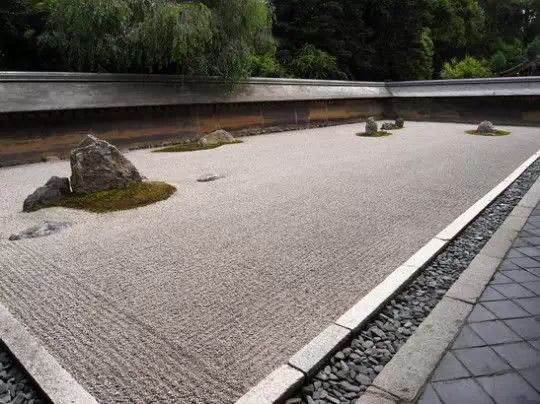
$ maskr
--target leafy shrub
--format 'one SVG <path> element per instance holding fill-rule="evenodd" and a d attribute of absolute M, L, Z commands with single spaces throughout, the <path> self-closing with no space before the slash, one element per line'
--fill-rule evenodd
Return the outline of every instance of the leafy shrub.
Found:
<path fill-rule="evenodd" d="M 444 63 L 441 73 L 441 78 L 446 79 L 478 78 L 485 77 L 489 77 L 493 75 L 485 60 L 479 60 L 470 56 L 466 56 L 463 60 L 452 59 L 450 63 Z"/>
<path fill-rule="evenodd" d="M 507 68 L 510 68 L 526 61 L 527 58 L 521 41 L 516 38 L 512 38 L 505 41 L 498 39 L 496 46 L 497 52 L 503 53 L 506 58 L 507 62 Z"/>
<path fill-rule="evenodd" d="M 495 72 L 499 73 L 506 69 L 508 64 L 507 60 L 505 56 L 501 51 L 497 51 L 492 57 L 490 60 L 490 65 L 492 70 Z"/>
<path fill-rule="evenodd" d="M 266 55 L 253 55 L 250 59 L 250 77 L 284 77 L 285 73 L 283 68 L 274 56 Z"/>
<path fill-rule="evenodd" d="M 346 74 L 339 70 L 336 57 L 335 57 L 324 51 L 316 48 L 315 46 L 307 44 L 300 51 L 292 61 L 289 67 L 293 75 L 300 78 L 313 79 L 346 79 Z"/>
<path fill-rule="evenodd" d="M 527 56 L 529 60 L 532 60 L 538 56 L 540 56 L 540 37 L 537 37 L 528 45 L 526 50 Z"/>

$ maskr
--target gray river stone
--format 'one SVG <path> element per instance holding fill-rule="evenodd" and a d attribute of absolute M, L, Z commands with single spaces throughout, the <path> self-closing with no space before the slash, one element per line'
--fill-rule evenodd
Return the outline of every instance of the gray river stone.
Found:
<path fill-rule="evenodd" d="M 73 224 L 69 222 L 65 222 L 45 221 L 44 223 L 38 224 L 31 227 L 17 234 L 14 234 L 9 237 L 9 240 L 14 241 L 24 239 L 42 237 L 57 233 Z"/>
<path fill-rule="evenodd" d="M 61 199 L 65 196 L 71 194 L 69 179 L 53 176 L 48 180 L 44 186 L 38 188 L 26 198 L 23 204 L 23 212 L 29 212 L 40 206 L 44 206 Z"/>
<path fill-rule="evenodd" d="M 197 179 L 198 182 L 209 182 L 217 180 L 223 178 L 223 175 L 211 174 L 207 174 L 202 176 Z"/>

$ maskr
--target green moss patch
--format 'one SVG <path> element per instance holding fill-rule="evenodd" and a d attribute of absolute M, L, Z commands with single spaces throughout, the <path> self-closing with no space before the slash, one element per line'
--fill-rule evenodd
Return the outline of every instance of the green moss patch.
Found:
<path fill-rule="evenodd" d="M 103 191 L 90 194 L 73 194 L 66 197 L 49 205 L 39 207 L 38 209 L 52 207 L 61 207 L 84 210 L 97 213 L 101 213 L 132 209 L 152 204 L 166 199 L 176 192 L 176 187 L 162 182 L 141 182 L 126 188 Z"/>
<path fill-rule="evenodd" d="M 355 134 L 358 136 L 365 137 L 383 137 L 392 135 L 392 133 L 385 131 L 379 131 L 374 134 L 368 134 L 364 132 L 359 133 Z"/>
<path fill-rule="evenodd" d="M 481 133 L 476 130 L 468 130 L 464 132 L 472 135 L 484 136 L 489 137 L 501 136 L 505 136 L 510 134 L 510 132 L 501 130 L 495 130 L 494 134 L 486 135 L 488 134 Z"/>
<path fill-rule="evenodd" d="M 154 150 L 154 152 L 187 152 L 213 149 L 224 145 L 242 143 L 240 140 L 236 140 L 232 142 L 224 142 L 205 146 L 201 146 L 198 142 L 187 142 L 176 144 L 160 149 Z"/>

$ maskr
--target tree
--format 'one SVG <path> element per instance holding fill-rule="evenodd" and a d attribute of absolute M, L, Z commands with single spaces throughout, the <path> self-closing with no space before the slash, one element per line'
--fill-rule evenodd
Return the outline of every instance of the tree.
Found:
<path fill-rule="evenodd" d="M 492 73 L 485 60 L 479 60 L 471 56 L 467 56 L 461 60 L 454 59 L 449 63 L 444 64 L 441 74 L 441 78 L 446 79 L 480 78 L 492 76 Z"/>
<path fill-rule="evenodd" d="M 540 56 L 540 37 L 538 37 L 532 41 L 527 47 L 526 51 L 528 60 L 532 60 L 537 57 Z"/>
<path fill-rule="evenodd" d="M 298 54 L 292 61 L 289 66 L 292 73 L 297 77 L 309 79 L 346 79 L 346 75 L 338 69 L 336 57 L 333 56 L 328 53 L 316 48 L 315 46 L 308 44 L 302 48 Z"/>
<path fill-rule="evenodd" d="M 442 67 L 443 62 L 455 58 L 461 58 L 481 47 L 485 23 L 485 17 L 482 9 L 477 0 L 434 0 L 430 3 L 431 11 L 431 18 L 429 24 L 432 34 L 434 45 L 434 66 L 437 71 Z"/>
<path fill-rule="evenodd" d="M 364 12 L 368 0 L 273 0 L 275 11 L 275 20 L 273 32 L 279 45 L 277 54 L 280 61 L 283 65 L 288 65 L 306 44 L 311 44 L 315 47 L 335 57 L 339 67 L 349 78 L 359 77 L 368 73 L 371 67 L 373 52 L 371 37 L 373 32 L 365 25 Z"/>
<path fill-rule="evenodd" d="M 492 70 L 495 72 L 499 73 L 503 71 L 507 68 L 508 64 L 507 60 L 504 54 L 500 51 L 497 51 L 490 60 L 490 65 Z"/>
<path fill-rule="evenodd" d="M 257 53 L 258 47 L 265 46 L 272 42 L 270 34 L 271 16 L 269 4 L 261 0 L 213 0 L 191 1 L 156 0 L 49 0 L 46 7 L 47 19 L 46 29 L 40 39 L 42 44 L 61 52 L 68 68 L 91 71 L 176 72 L 191 74 L 217 75 L 231 79 L 245 77 L 249 72 L 251 56 Z"/>

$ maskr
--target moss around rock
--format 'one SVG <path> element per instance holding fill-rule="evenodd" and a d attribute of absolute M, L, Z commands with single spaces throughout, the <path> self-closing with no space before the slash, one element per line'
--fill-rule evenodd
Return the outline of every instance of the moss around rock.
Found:
<path fill-rule="evenodd" d="M 468 130 L 464 132 L 472 135 L 484 136 L 488 137 L 505 136 L 510 134 L 510 132 L 501 130 L 494 130 L 494 132 L 490 133 L 480 132 L 477 130 Z"/>
<path fill-rule="evenodd" d="M 159 149 L 153 151 L 155 152 L 188 152 L 195 151 L 213 149 L 225 145 L 243 143 L 239 140 L 235 140 L 230 142 L 222 142 L 215 144 L 202 145 L 197 142 L 187 142 L 176 144 Z"/>
<path fill-rule="evenodd" d="M 102 213 L 114 211 L 127 210 L 149 205 L 166 199 L 176 192 L 176 187 L 162 182 L 141 182 L 129 186 L 125 188 L 102 191 L 89 194 L 72 194 L 50 204 L 38 206 L 35 210 L 52 207 L 61 207 L 84 210 L 97 213 Z"/>
<path fill-rule="evenodd" d="M 364 132 L 359 133 L 355 134 L 358 136 L 365 137 L 383 137 L 392 135 L 392 133 L 385 131 L 378 131 L 372 134 L 371 134 Z"/>

